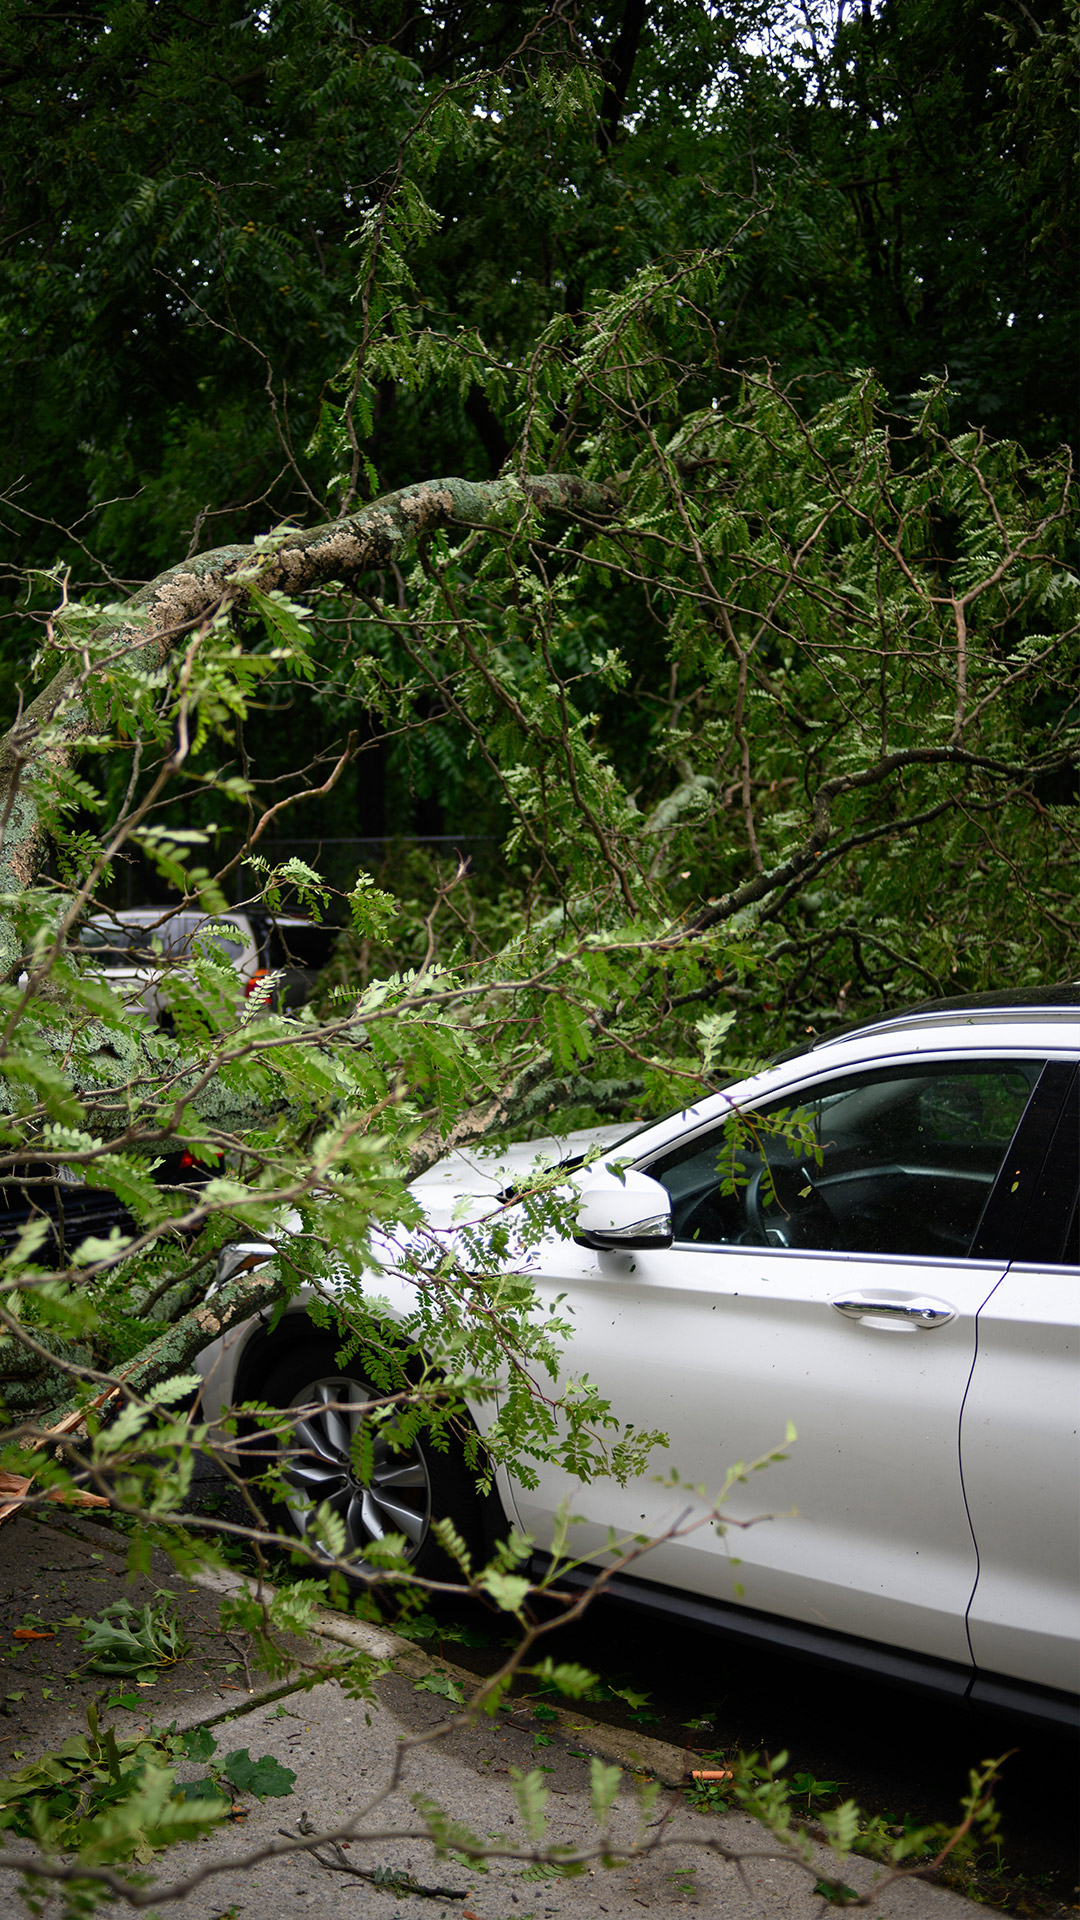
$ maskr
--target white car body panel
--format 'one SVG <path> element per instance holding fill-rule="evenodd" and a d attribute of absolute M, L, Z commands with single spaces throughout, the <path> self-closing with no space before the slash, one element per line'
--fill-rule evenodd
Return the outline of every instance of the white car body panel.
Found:
<path fill-rule="evenodd" d="M 461 1196 L 475 1196 L 479 1203 L 525 1180 L 542 1161 L 552 1166 L 599 1148 L 613 1148 L 631 1135 L 637 1152 L 637 1136 L 645 1137 L 637 1123 L 631 1122 L 587 1130 L 570 1131 L 562 1135 L 521 1142 L 496 1149 L 471 1148 L 451 1151 L 412 1182 L 412 1190 L 421 1198 L 426 1208 L 435 1209 L 441 1201 L 456 1205 Z"/>
<path fill-rule="evenodd" d="M 1074 1268 L 1040 1269 L 1018 1265 L 1009 1271 L 980 1314 L 978 1359 L 963 1412 L 962 1449 L 965 1489 L 980 1553 L 980 1569 L 970 1614 L 971 1650 L 979 1667 L 1018 1674 L 1033 1683 L 1080 1693 L 1080 1363 L 1080 1276 Z"/>
<path fill-rule="evenodd" d="M 671 1446 L 656 1456 L 653 1471 L 703 1485 L 714 1498 L 730 1465 L 766 1454 L 782 1444 L 789 1418 L 798 1432 L 788 1458 L 733 1489 L 723 1507 L 736 1521 L 772 1513 L 777 1518 L 718 1537 L 708 1525 L 652 1551 L 641 1569 L 651 1580 L 886 1642 L 905 1640 L 937 1658 L 968 1659 L 963 1612 L 975 1581 L 977 1559 L 965 1508 L 956 1441 L 960 1409 L 974 1354 L 974 1316 L 1003 1269 L 957 1261 L 947 1276 L 936 1265 L 929 1283 L 902 1261 L 763 1249 L 673 1247 L 662 1252 L 596 1253 L 559 1245 L 545 1252 L 541 1284 L 565 1295 L 576 1328 L 568 1359 L 610 1398 L 621 1422 L 668 1431 Z M 609 1525 L 625 1533 L 658 1534 L 693 1502 L 647 1478 L 620 1486 L 606 1478 L 584 1487 L 552 1467 L 540 1467 L 540 1489 L 515 1493 L 521 1522 L 546 1548 L 560 1499 L 588 1523 L 571 1529 L 573 1556 L 602 1557 Z M 854 1291 L 896 1296 L 931 1292 L 956 1307 L 957 1319 L 930 1331 L 843 1318 L 830 1301 Z"/>
<path fill-rule="evenodd" d="M 779 1517 L 719 1539 L 709 1527 L 652 1551 L 642 1569 L 651 1580 L 960 1662 L 971 1660 L 964 1615 L 979 1571 L 958 1456 L 960 1416 L 975 1356 L 975 1318 L 1004 1276 L 1005 1262 L 946 1261 L 724 1246 L 613 1254 L 561 1243 L 543 1250 L 542 1285 L 562 1294 L 576 1327 L 567 1362 L 599 1385 L 624 1423 L 668 1431 L 671 1445 L 656 1466 L 715 1494 L 732 1460 L 751 1460 L 781 1444 L 789 1419 L 799 1435 L 788 1460 L 734 1490 L 724 1509 L 740 1521 L 767 1512 Z M 1051 1057 L 1034 1043 L 1030 1023 L 1018 1022 L 1015 1034 L 995 1029 L 991 1043 L 977 1025 L 944 1038 L 933 1026 L 901 1051 L 865 1034 L 800 1058 L 700 1103 L 632 1142 L 633 1161 L 640 1166 L 670 1142 L 707 1130 L 733 1106 L 746 1107 L 836 1079 L 845 1068 L 903 1066 L 911 1061 Z M 571 1531 L 573 1554 L 603 1560 L 608 1532 L 659 1534 L 688 1504 L 650 1481 L 578 1483 L 548 1466 L 536 1491 L 516 1490 L 519 1521 L 546 1547 L 560 1500 L 587 1523 Z M 926 1331 L 840 1316 L 830 1302 L 853 1292 L 898 1299 L 930 1296 L 955 1309 L 955 1320 Z M 1053 1425 L 1061 1410 L 1050 1404 L 1042 1416 Z"/>

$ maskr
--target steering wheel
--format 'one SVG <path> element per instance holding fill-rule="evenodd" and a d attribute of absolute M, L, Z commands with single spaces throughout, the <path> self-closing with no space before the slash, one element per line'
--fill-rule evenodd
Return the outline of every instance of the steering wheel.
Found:
<path fill-rule="evenodd" d="M 764 1166 L 755 1173 L 746 1190 L 744 1205 L 747 1222 L 755 1237 L 755 1244 L 788 1248 L 806 1247 L 827 1250 L 835 1246 L 838 1223 L 835 1214 L 804 1168 L 780 1165 L 772 1168 Z"/>
<path fill-rule="evenodd" d="M 675 1218 L 675 1237 L 680 1243 L 691 1242 L 705 1246 L 729 1243 L 734 1237 L 732 1230 L 736 1216 L 730 1202 L 725 1203 L 713 1188 L 695 1198 L 684 1214 Z"/>

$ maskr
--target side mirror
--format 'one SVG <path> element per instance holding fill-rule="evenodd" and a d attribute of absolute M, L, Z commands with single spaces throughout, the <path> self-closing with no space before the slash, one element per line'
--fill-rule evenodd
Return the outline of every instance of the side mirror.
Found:
<path fill-rule="evenodd" d="M 581 1189 L 578 1207 L 578 1229 L 573 1238 L 577 1243 L 596 1250 L 638 1250 L 669 1247 L 672 1242 L 672 1223 L 669 1197 L 664 1187 L 647 1175 L 629 1169 L 622 1178 L 604 1169 L 596 1169 Z"/>

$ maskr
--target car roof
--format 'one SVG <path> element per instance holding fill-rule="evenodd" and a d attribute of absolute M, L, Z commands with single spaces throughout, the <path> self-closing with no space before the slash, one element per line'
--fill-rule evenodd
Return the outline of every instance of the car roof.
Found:
<path fill-rule="evenodd" d="M 150 926 L 169 920 L 185 920 L 208 921 L 242 919 L 249 917 L 243 909 L 228 908 L 219 913 L 209 913 L 202 909 L 183 908 L 172 905 L 159 907 L 136 907 L 117 909 L 99 908 L 89 918 L 89 924 Z"/>
<path fill-rule="evenodd" d="M 1075 1024 L 1080 1016 L 1080 983 L 1069 982 L 1043 988 L 1009 990 L 926 1000 L 878 1019 L 846 1025 L 813 1037 L 775 1056 L 776 1065 L 834 1044 L 884 1030 L 895 1031 L 937 1024 L 993 1025 L 1007 1019 L 1011 1025 L 1026 1019 Z"/>

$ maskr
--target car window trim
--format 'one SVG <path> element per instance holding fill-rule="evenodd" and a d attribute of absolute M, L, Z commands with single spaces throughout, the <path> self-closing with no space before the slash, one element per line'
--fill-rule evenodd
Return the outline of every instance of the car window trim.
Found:
<path fill-rule="evenodd" d="M 874 1263 L 892 1267 L 901 1265 L 905 1271 L 922 1267 L 939 1272 L 943 1266 L 962 1265 L 964 1269 L 981 1268 L 1000 1275 L 1008 1263 L 1003 1256 L 981 1255 L 976 1258 L 959 1254 L 911 1254 L 895 1252 L 865 1251 L 744 1244 L 733 1242 L 706 1242 L 672 1239 L 671 1251 L 728 1257 L 751 1255 L 770 1258 L 794 1258 L 802 1262 L 815 1260 L 862 1265 Z"/>
<path fill-rule="evenodd" d="M 910 1067 L 912 1063 L 969 1065 L 974 1061 L 1003 1065 L 1036 1059 L 1046 1065 L 1060 1064 L 1072 1069 L 1076 1063 L 1076 1051 L 1063 1052 L 1059 1046 L 1010 1044 L 989 1050 L 944 1047 L 940 1050 L 920 1049 L 917 1054 L 903 1053 L 851 1060 L 844 1063 L 817 1061 L 818 1070 L 811 1078 L 758 1087 L 739 1100 L 729 1096 L 728 1112 L 710 1114 L 684 1133 L 669 1135 L 631 1164 L 638 1171 L 649 1173 L 650 1164 L 666 1155 L 676 1144 L 688 1143 L 722 1125 L 729 1113 L 753 1113 L 765 1100 L 782 1099 L 790 1101 L 813 1090 L 827 1080 L 874 1071 Z M 618 1143 L 620 1150 L 634 1141 L 634 1133 Z M 667 1122 L 649 1122 L 649 1130 Z"/>

